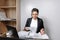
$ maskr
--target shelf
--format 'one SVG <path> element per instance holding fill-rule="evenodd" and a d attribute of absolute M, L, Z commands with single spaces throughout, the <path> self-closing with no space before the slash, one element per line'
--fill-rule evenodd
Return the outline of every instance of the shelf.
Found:
<path fill-rule="evenodd" d="M 17 21 L 15 20 L 0 20 L 1 21 Z"/>
<path fill-rule="evenodd" d="M 3 19 L 1 20 L 0 21 L 16 21 L 16 19 Z"/>
<path fill-rule="evenodd" d="M 16 8 L 16 6 L 0 6 L 0 8 Z"/>

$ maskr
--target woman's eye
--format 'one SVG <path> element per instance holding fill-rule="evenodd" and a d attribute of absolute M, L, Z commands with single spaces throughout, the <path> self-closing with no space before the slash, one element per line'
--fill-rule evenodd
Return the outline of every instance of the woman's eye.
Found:
<path fill-rule="evenodd" d="M 38 14 L 34 14 L 32 15 L 36 15 Z"/>

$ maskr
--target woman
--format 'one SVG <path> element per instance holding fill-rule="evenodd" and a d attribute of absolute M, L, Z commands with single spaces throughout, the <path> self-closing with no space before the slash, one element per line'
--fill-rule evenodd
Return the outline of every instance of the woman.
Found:
<path fill-rule="evenodd" d="M 24 30 L 27 31 L 29 30 L 28 27 L 31 27 L 33 32 L 38 33 L 40 32 L 42 36 L 44 33 L 44 29 L 43 20 L 42 19 L 38 17 L 39 13 L 39 10 L 37 8 L 33 8 L 32 11 L 31 17 L 32 15 L 32 17 L 27 19 L 26 26 L 25 24 Z"/>

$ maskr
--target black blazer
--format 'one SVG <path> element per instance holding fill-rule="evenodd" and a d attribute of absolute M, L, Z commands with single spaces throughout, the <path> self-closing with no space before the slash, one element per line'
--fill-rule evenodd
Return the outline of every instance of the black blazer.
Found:
<path fill-rule="evenodd" d="M 40 32 L 41 29 L 44 28 L 43 21 L 41 18 L 37 18 L 38 20 L 38 24 L 37 28 L 36 33 Z M 25 27 L 30 27 L 31 22 L 32 18 L 28 18 L 26 23 Z"/>

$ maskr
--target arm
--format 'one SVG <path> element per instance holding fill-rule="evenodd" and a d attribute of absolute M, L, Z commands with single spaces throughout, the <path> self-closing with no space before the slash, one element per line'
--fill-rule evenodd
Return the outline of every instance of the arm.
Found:
<path fill-rule="evenodd" d="M 45 34 L 43 22 L 43 20 L 41 20 L 41 27 L 40 31 L 41 35 Z"/>
<path fill-rule="evenodd" d="M 25 25 L 24 30 L 25 31 L 29 31 L 28 26 L 29 28 L 29 18 L 28 18 Z"/>

